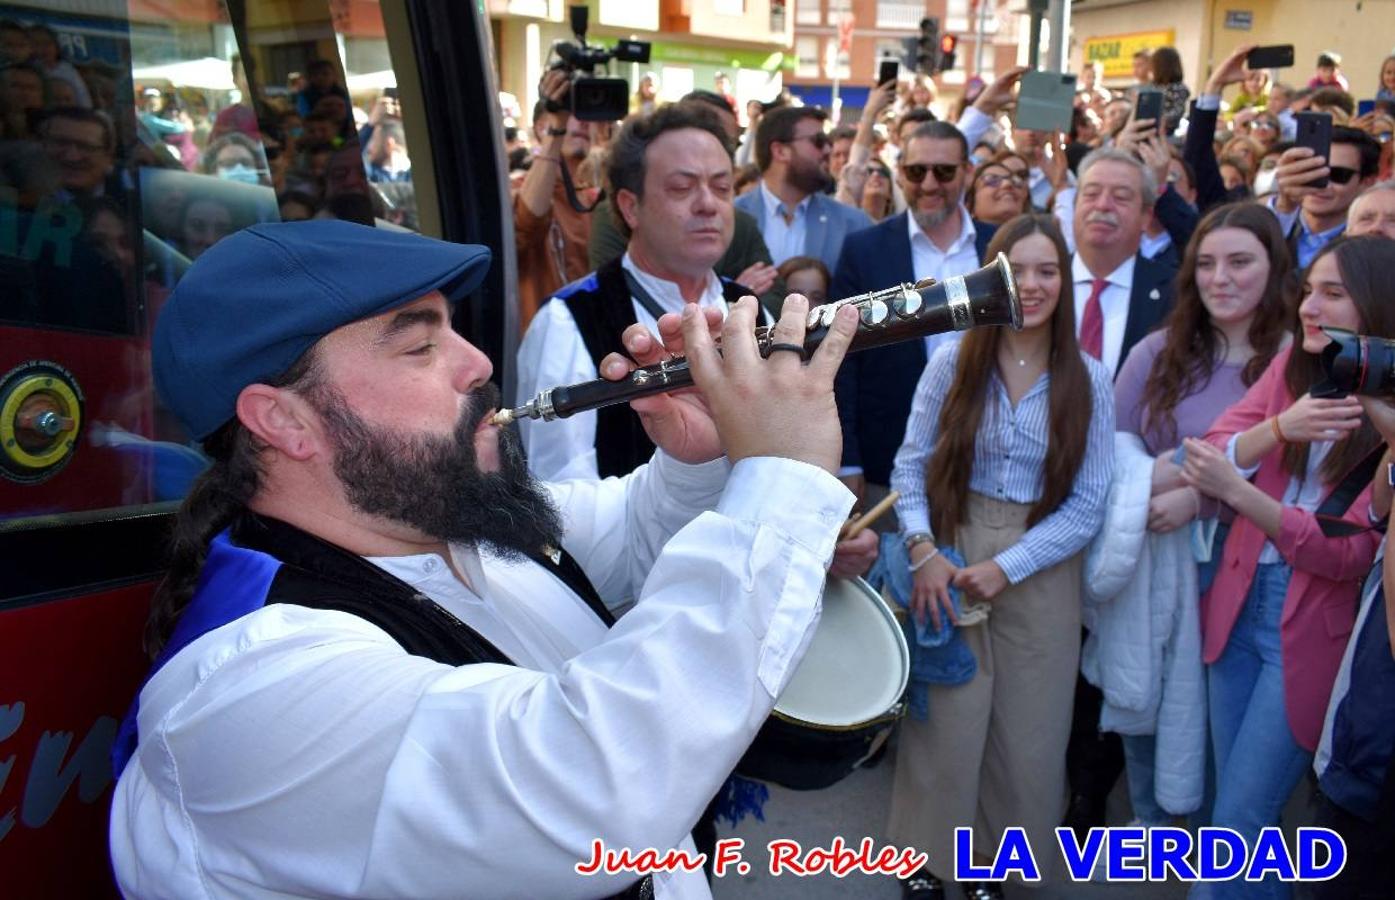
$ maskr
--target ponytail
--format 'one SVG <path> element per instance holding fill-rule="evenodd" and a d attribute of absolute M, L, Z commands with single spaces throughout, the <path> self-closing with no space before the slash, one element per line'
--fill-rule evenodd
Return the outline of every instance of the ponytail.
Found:
<path fill-rule="evenodd" d="M 179 619 L 193 597 L 211 540 L 244 512 L 261 485 L 260 455 L 265 446 L 235 417 L 202 442 L 213 464 L 197 479 L 178 510 L 172 530 L 168 572 L 155 592 L 144 636 L 144 649 L 153 659 L 167 643 Z M 322 382 L 315 345 L 305 352 L 281 377 L 264 382 L 272 386 L 291 388 L 302 394 L 313 392 Z"/>

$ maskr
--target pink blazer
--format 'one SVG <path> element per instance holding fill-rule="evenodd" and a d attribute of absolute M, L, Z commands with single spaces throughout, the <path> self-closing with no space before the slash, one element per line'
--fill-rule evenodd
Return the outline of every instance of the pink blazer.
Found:
<path fill-rule="evenodd" d="M 1282 665 L 1288 722 L 1298 743 L 1310 751 L 1316 750 L 1333 683 L 1354 621 L 1360 588 L 1372 565 L 1381 535 L 1368 529 L 1347 537 L 1329 538 L 1323 535 L 1314 514 L 1286 505 L 1275 546 L 1292 569 L 1281 618 Z M 1220 566 L 1211 589 L 1202 597 L 1203 660 L 1210 665 L 1220 657 L 1249 592 L 1266 536 L 1254 523 L 1243 517 L 1236 518 L 1224 548 Z M 1223 450 L 1232 436 L 1245 431 L 1291 405 L 1294 400 L 1283 379 L 1289 349 L 1277 355 L 1258 381 L 1214 422 L 1205 439 Z M 1282 468 L 1282 447 L 1264 457 L 1253 479 L 1254 485 L 1275 499 L 1282 500 L 1291 476 Z M 1371 490 L 1369 484 L 1347 511 L 1346 520 L 1367 527 Z"/>

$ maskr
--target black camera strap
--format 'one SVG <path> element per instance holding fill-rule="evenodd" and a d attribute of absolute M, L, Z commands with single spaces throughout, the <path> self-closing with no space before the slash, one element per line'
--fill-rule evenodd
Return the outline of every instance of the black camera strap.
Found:
<path fill-rule="evenodd" d="M 606 195 L 604 190 L 600 190 L 594 202 L 589 207 L 583 204 L 578 194 L 568 166 L 563 161 L 560 166 L 562 179 L 569 204 L 577 213 L 588 214 L 593 212 Z"/>
<path fill-rule="evenodd" d="M 1369 529 L 1372 526 L 1361 526 L 1347 521 L 1342 518 L 1355 500 L 1371 481 L 1386 450 L 1386 443 L 1380 442 L 1342 479 L 1314 513 L 1324 536 L 1331 538 L 1350 536 Z"/>

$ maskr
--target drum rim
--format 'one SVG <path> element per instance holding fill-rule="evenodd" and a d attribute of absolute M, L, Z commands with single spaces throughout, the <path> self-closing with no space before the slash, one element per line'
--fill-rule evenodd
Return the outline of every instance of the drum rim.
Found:
<path fill-rule="evenodd" d="M 777 708 L 772 708 L 770 716 L 792 725 L 830 733 L 843 733 L 860 731 L 894 722 L 903 716 L 905 711 L 905 696 L 910 674 L 910 651 L 902 628 L 884 597 L 861 577 L 841 578 L 830 576 L 825 583 L 834 581 L 849 583 L 856 594 L 860 595 L 869 601 L 889 626 L 900 657 L 902 678 L 894 702 L 887 710 L 869 719 L 846 725 L 834 725 L 814 722 L 783 712 Z"/>

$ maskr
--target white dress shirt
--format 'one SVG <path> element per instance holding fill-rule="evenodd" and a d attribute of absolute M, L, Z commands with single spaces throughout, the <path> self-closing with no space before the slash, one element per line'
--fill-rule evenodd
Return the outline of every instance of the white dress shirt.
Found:
<path fill-rule="evenodd" d="M 1303 477 L 1291 476 L 1280 502 L 1285 507 L 1292 506 L 1311 513 L 1316 512 L 1325 497 L 1325 485 L 1320 473 L 1321 466 L 1335 445 L 1335 441 L 1323 440 L 1310 442 L 1306 471 Z M 1227 457 L 1241 475 L 1248 480 L 1256 474 L 1260 466 L 1258 462 L 1247 468 L 1240 467 L 1236 457 L 1236 447 L 1239 435 L 1233 435 L 1227 444 L 1226 451 Z M 1261 565 L 1286 562 L 1272 541 L 1266 540 L 1258 560 Z"/>
<path fill-rule="evenodd" d="M 976 244 L 977 237 L 973 219 L 961 202 L 958 213 L 961 224 L 960 232 L 947 249 L 942 250 L 934 244 L 917 223 L 913 214 L 907 216 L 913 271 L 916 281 L 931 277 L 940 282 L 950 277 L 970 274 L 981 267 Z M 924 337 L 928 361 L 939 346 L 959 340 L 960 334 L 957 330 Z"/>
<path fill-rule="evenodd" d="M 1099 298 L 1103 320 L 1102 361 L 1113 379 L 1121 362 L 1121 351 L 1128 318 L 1136 256 L 1131 254 L 1119 267 L 1107 276 L 1108 284 Z M 1072 278 L 1075 288 L 1076 331 L 1078 335 L 1092 287 L 1093 276 L 1077 252 L 1072 258 Z"/>
<path fill-rule="evenodd" d="M 518 379 L 514 406 L 524 405 L 542 390 L 593 380 L 600 376 L 565 302 L 554 299 L 545 304 L 531 322 L 518 350 Z M 530 471 L 544 481 L 560 481 L 575 478 L 593 479 L 599 477 L 595 447 L 597 412 L 589 411 L 549 422 L 524 418 L 518 424 Z M 621 262 L 664 312 L 682 312 L 684 301 L 677 285 L 644 271 L 635 265 L 627 251 Z M 711 273 L 698 305 L 726 310 L 721 280 Z M 657 328 L 656 320 L 639 302 L 632 300 L 637 321 L 652 330 Z"/>
<path fill-rule="evenodd" d="M 853 497 L 829 474 L 803 463 L 769 457 L 685 467 L 661 453 L 627 478 L 549 486 L 566 522 L 566 544 L 605 599 L 640 592 L 638 604 L 607 632 L 553 575 L 530 562 L 509 563 L 456 546 L 450 552 L 470 585 L 456 581 L 438 556 L 376 561 L 520 657 L 518 666 L 482 663 L 453 667 L 408 654 L 379 627 L 347 613 L 274 603 L 201 636 L 175 655 L 143 688 L 140 699 L 140 745 L 115 788 L 109 832 L 115 877 L 127 897 L 281 898 L 302 896 L 444 898 L 607 896 L 626 887 L 627 878 L 575 874 L 597 837 L 611 847 L 694 850 L 687 831 L 733 768 L 795 670 L 817 624 L 826 566 Z M 704 875 L 699 872 L 655 875 L 659 898 L 710 898 Z"/>
<path fill-rule="evenodd" d="M 796 256 L 813 255 L 806 252 L 807 229 L 810 203 L 812 195 L 808 195 L 792 210 L 787 210 L 783 201 L 771 192 L 762 177 L 757 183 L 764 212 L 762 234 L 775 266 L 779 266 L 785 261 Z M 792 221 L 786 222 L 785 213 L 792 213 Z"/>

